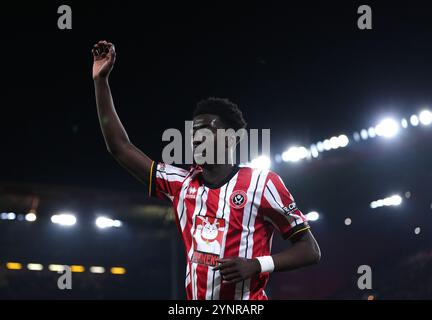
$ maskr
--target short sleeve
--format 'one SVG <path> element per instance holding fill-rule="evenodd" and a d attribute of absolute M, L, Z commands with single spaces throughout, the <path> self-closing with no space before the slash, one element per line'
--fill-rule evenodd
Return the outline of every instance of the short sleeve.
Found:
<path fill-rule="evenodd" d="M 174 166 L 159 162 L 157 163 L 153 161 L 151 166 L 149 186 L 149 195 L 163 199 L 172 201 L 176 194 L 178 194 L 184 181 L 189 173 L 187 170 Z"/>
<path fill-rule="evenodd" d="M 299 210 L 293 197 L 286 187 L 281 178 L 273 172 L 270 172 L 267 179 L 263 194 L 263 198 L 261 202 L 260 210 L 264 216 L 264 219 L 270 222 L 281 234 L 284 239 L 292 238 L 295 235 L 310 229 L 306 218 L 300 210 Z"/>

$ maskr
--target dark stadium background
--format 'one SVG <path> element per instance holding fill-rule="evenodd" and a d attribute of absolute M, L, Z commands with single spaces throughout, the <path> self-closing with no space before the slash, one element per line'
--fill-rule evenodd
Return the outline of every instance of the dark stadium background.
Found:
<path fill-rule="evenodd" d="M 354 143 L 352 133 L 376 124 L 384 117 L 399 119 L 432 107 L 432 7 L 426 2 L 399 3 L 391 1 L 370 2 L 336 1 L 275 4 L 264 2 L 211 2 L 154 4 L 133 2 L 68 1 L 64 3 L 46 2 L 3 4 L 0 16 L 1 51 L 0 180 L 0 212 L 15 212 L 16 220 L 0 220 L 0 299 L 34 299 L 57 298 L 173 299 L 184 298 L 184 252 L 166 203 L 147 198 L 145 188 L 117 164 L 106 151 L 97 121 L 91 76 L 91 47 L 97 40 L 106 39 L 115 43 L 118 56 L 111 83 L 117 109 L 132 141 L 154 159 L 160 159 L 163 146 L 161 135 L 166 128 L 182 128 L 197 101 L 208 96 L 226 97 L 238 103 L 244 111 L 250 128 L 271 128 L 272 157 L 294 144 L 308 146 L 331 136 L 346 133 L 350 139 L 349 147 L 322 153 L 317 159 L 295 163 L 272 163 L 272 169 L 281 175 L 303 211 L 318 210 L 321 219 L 311 223 L 323 255 L 320 265 L 295 272 L 272 274 L 268 290 L 272 299 L 349 299 L 432 298 L 432 219 L 431 126 L 408 127 L 392 139 L 376 138 Z M 61 291 L 57 287 L 58 274 L 47 269 L 48 264 L 83 264 L 86 272 L 73 274 L 73 289 Z M 360 31 L 357 27 L 357 8 L 362 4 L 371 5 L 373 12 L 373 30 Z M 69 4 L 73 11 L 73 29 L 57 30 L 57 6 Z M 373 271 L 373 289 L 361 291 L 357 287 L 357 267 L 369 264 Z M 62 210 L 76 212 L 78 223 L 66 229 L 51 223 L 51 215 Z M 123 222 L 122 227 L 100 230 L 93 225 L 97 213 L 104 213 Z M 397 193 L 403 197 L 402 205 L 371 210 L 370 202 Z M 27 214 L 34 199 L 39 199 L 36 222 L 18 221 L 18 214 Z M 26 271 L 26 263 L 43 263 L 44 271 Z M 127 270 L 125 275 L 109 274 L 110 266 L 122 266 Z M 105 274 L 93 274 L 88 271 L 91 265 L 106 267 Z M 274 253 L 287 245 L 275 234 Z M 22 263 L 22 270 L 8 270 L 7 262 Z M 345 218 L 351 218 L 352 225 L 344 225 Z M 420 234 L 413 233 L 416 227 L 422 228 Z"/>

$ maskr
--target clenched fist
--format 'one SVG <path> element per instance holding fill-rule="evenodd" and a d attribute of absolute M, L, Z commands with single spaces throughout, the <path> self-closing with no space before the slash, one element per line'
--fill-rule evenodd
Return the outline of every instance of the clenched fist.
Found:
<path fill-rule="evenodd" d="M 95 44 L 92 50 L 93 56 L 93 64 L 92 75 L 94 80 L 105 78 L 109 78 L 108 77 L 110 73 L 113 68 L 116 56 L 114 45 L 112 43 L 105 41 L 100 41 L 96 44 Z"/>

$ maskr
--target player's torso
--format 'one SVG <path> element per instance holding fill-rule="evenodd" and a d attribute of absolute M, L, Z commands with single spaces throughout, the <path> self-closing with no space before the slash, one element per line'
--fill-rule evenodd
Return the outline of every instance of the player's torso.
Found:
<path fill-rule="evenodd" d="M 200 179 L 186 178 L 179 194 L 173 201 L 178 226 L 187 252 L 188 272 L 196 272 L 195 278 L 201 276 L 206 277 L 217 264 L 217 258 L 239 257 L 250 258 L 270 252 L 269 244 L 272 233 L 271 227 L 262 218 L 259 214 L 259 209 L 264 186 L 268 173 L 248 168 L 240 168 L 238 172 L 225 183 L 217 188 L 206 186 Z M 218 271 L 211 281 L 220 283 L 220 276 Z"/>

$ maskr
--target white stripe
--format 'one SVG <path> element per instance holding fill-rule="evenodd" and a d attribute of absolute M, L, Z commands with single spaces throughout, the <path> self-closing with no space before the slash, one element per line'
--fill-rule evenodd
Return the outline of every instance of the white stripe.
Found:
<path fill-rule="evenodd" d="M 188 253 L 188 258 L 186 272 L 185 288 L 187 288 L 187 287 L 191 281 L 192 275 L 191 277 L 190 270 L 190 262 L 193 252 L 193 247 L 192 245 Z"/>
<path fill-rule="evenodd" d="M 208 188 L 203 186 L 200 186 L 197 191 L 197 197 L 194 212 L 192 216 L 192 220 L 193 224 L 191 230 L 192 248 L 194 247 L 193 244 L 193 237 L 195 230 L 196 225 L 195 224 L 195 217 L 197 216 L 201 209 L 201 215 L 205 215 L 207 209 L 206 208 L 206 204 L 208 193 Z M 191 262 L 192 268 L 191 272 L 192 276 L 192 286 L 193 300 L 197 300 L 197 277 L 196 275 L 197 263 L 195 263 Z"/>
<path fill-rule="evenodd" d="M 181 176 L 175 175 L 167 175 L 166 173 L 162 172 L 161 172 L 157 170 L 156 173 L 156 178 L 158 178 L 164 180 L 168 182 L 183 182 L 185 179 L 186 178 Z"/>
<path fill-rule="evenodd" d="M 189 177 L 184 181 L 179 197 L 179 201 L 178 201 L 176 213 L 178 217 L 182 233 L 184 229 L 187 221 L 187 208 L 184 200 L 191 178 Z M 183 210 L 183 214 L 182 216 L 182 212 Z"/>
<path fill-rule="evenodd" d="M 221 188 L 219 196 L 218 209 L 216 216 L 218 218 L 224 218 L 225 222 L 225 228 L 223 237 L 221 247 L 220 257 L 223 258 L 225 246 L 227 231 L 228 233 L 229 223 L 230 207 L 229 203 L 230 197 L 237 180 L 238 172 L 228 183 Z M 220 272 L 216 271 L 214 275 L 214 282 L 213 279 L 213 268 L 209 266 L 207 285 L 206 299 L 208 300 L 212 299 L 212 290 L 213 292 L 213 300 L 219 300 L 221 279 Z"/>
<path fill-rule="evenodd" d="M 287 219 L 290 223 L 291 226 L 294 227 L 299 224 L 303 223 L 303 222 L 302 218 L 298 215 L 293 213 L 287 215 L 281 207 L 284 207 L 283 201 L 281 199 L 278 191 L 271 180 L 269 180 L 267 184 L 267 186 L 270 190 L 265 189 L 264 195 L 266 199 L 275 211 L 282 214 L 283 217 Z M 291 221 L 290 217 L 294 219 Z"/>
<path fill-rule="evenodd" d="M 255 169 L 252 173 L 251 182 L 247 192 L 247 203 L 244 209 L 243 219 L 242 224 L 243 228 L 241 238 L 239 252 L 239 257 L 243 257 L 248 259 L 252 259 L 253 247 L 253 236 L 255 229 L 255 220 L 261 200 L 267 177 L 268 171 L 262 171 Z M 236 284 L 235 296 L 234 299 L 237 300 L 241 299 L 244 300 L 248 300 L 250 293 L 250 278 L 242 282 Z"/>

